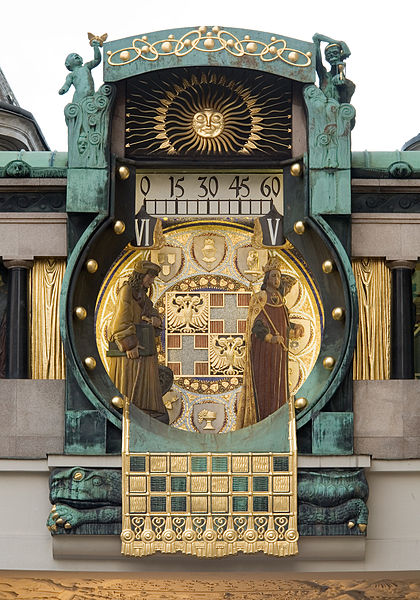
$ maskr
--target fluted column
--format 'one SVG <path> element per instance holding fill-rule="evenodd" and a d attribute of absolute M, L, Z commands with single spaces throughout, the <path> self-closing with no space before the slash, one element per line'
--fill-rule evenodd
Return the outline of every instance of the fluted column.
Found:
<path fill-rule="evenodd" d="M 6 348 L 6 378 L 13 379 L 24 379 L 29 377 L 29 331 L 28 326 L 29 322 L 28 315 L 28 271 L 32 265 L 32 261 L 28 260 L 4 260 L 4 264 L 8 270 L 8 292 L 7 315 Z"/>
<path fill-rule="evenodd" d="M 410 379 L 414 378 L 414 309 L 412 293 L 412 273 L 416 263 L 412 261 L 395 260 L 387 263 L 391 271 L 392 279 L 391 337 L 391 379 Z"/>

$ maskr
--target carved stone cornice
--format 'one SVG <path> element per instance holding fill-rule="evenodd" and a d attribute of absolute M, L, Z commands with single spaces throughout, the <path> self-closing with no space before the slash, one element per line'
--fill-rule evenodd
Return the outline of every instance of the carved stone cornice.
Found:
<path fill-rule="evenodd" d="M 420 192 L 420 179 L 381 179 L 377 178 L 373 179 L 357 178 L 352 178 L 351 183 L 352 193 L 361 193 L 365 192 L 372 193 L 409 193 Z"/>

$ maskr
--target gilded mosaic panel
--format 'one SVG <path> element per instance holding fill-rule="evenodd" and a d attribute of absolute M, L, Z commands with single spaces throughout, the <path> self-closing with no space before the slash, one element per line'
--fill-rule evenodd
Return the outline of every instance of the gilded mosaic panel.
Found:
<path fill-rule="evenodd" d="M 284 556 L 297 554 L 297 466 L 296 435 L 293 402 L 289 400 L 289 451 L 281 453 L 236 453 L 170 452 L 155 453 L 130 451 L 130 411 L 128 401 L 124 404 L 123 479 L 123 522 L 121 535 L 123 555 L 142 556 L 158 552 L 171 553 L 181 552 L 201 557 L 219 557 L 240 552 L 252 553 L 261 551 L 271 555 Z"/>

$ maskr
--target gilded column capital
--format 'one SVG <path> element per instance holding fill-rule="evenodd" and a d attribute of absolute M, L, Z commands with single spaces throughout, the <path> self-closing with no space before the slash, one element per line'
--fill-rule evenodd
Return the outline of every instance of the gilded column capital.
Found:
<path fill-rule="evenodd" d="M 387 260 L 386 263 L 387 267 L 391 270 L 398 268 L 414 270 L 416 268 L 416 264 L 417 264 L 415 260 Z"/>

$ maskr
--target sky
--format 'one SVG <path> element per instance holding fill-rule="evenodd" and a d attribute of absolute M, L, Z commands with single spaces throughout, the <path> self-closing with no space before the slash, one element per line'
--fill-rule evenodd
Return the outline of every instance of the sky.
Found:
<path fill-rule="evenodd" d="M 347 75 L 357 86 L 352 102 L 356 109 L 356 125 L 352 135 L 352 150 L 396 150 L 420 131 L 420 0 L 356 0 L 343 2 L 296 0 L 206 0 L 152 1 L 130 0 L 92 2 L 76 0 L 65 2 L 45 0 L 2 3 L 0 18 L 0 65 L 21 107 L 33 113 L 51 149 L 61 151 L 67 149 L 67 135 L 63 111 L 66 104 L 71 101 L 73 91 L 61 97 L 57 94 L 68 72 L 63 64 L 68 53 L 77 51 L 87 61 L 94 55 L 88 43 L 87 31 L 99 35 L 106 32 L 110 40 L 178 27 L 193 27 L 201 25 L 246 28 L 274 33 L 307 41 L 317 32 L 347 42 L 352 54 L 347 61 Z M 94 69 L 96 88 L 102 83 L 101 66 Z"/>

